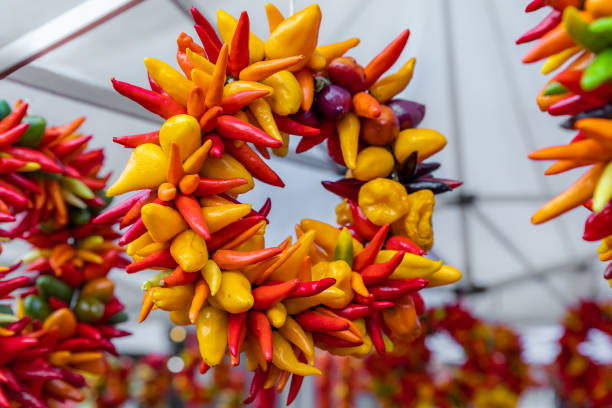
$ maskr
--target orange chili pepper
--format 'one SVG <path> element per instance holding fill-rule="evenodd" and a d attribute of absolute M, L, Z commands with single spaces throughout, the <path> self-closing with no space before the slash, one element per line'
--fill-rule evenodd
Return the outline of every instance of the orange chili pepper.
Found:
<path fill-rule="evenodd" d="M 533 48 L 529 50 L 522 60 L 523 63 L 532 63 L 556 54 L 568 48 L 570 48 L 576 45 L 572 38 L 567 33 L 563 24 L 559 24 L 540 38 Z"/>
<path fill-rule="evenodd" d="M 246 81 L 259 82 L 280 71 L 286 70 L 300 63 L 305 57 L 302 55 L 298 55 L 289 57 L 256 62 L 250 65 L 241 71 L 239 76 L 240 80 Z"/>
<path fill-rule="evenodd" d="M 396 62 L 404 48 L 410 34 L 410 32 L 407 28 L 367 65 L 364 70 L 366 75 L 365 88 L 369 88 L 375 81 Z"/>
<path fill-rule="evenodd" d="M 198 315 L 206 300 L 210 293 L 210 289 L 207 283 L 202 278 L 196 282 L 195 289 L 195 293 L 190 307 L 188 316 L 191 323 L 195 324 Z"/>
<path fill-rule="evenodd" d="M 266 14 L 269 26 L 269 30 L 271 34 L 274 30 L 285 18 L 277 7 L 271 3 L 267 3 L 265 7 Z"/>
<path fill-rule="evenodd" d="M 221 104 L 223 94 L 223 90 L 226 78 L 226 74 L 228 59 L 228 48 L 227 44 L 224 44 L 219 53 L 207 92 L 205 100 L 206 105 L 210 108 Z"/>
<path fill-rule="evenodd" d="M 227 243 L 223 245 L 220 249 L 232 249 L 236 247 L 245 242 L 253 236 L 265 225 L 267 221 L 263 220 L 258 223 L 254 225 Z"/>
<path fill-rule="evenodd" d="M 142 323 L 148 316 L 152 309 L 154 304 L 153 302 L 152 293 L 153 289 L 149 289 L 149 290 L 145 292 L 142 303 L 142 305 L 139 317 L 139 323 Z"/>
<path fill-rule="evenodd" d="M 199 86 L 195 85 L 192 89 L 189 96 L 187 104 L 187 112 L 188 114 L 197 118 L 203 115 L 205 111 L 205 92 Z"/>
<path fill-rule="evenodd" d="M 528 157 L 533 160 L 580 160 L 607 161 L 612 159 L 612 150 L 609 149 L 601 143 L 592 139 L 585 139 L 577 142 L 565 145 L 553 146 L 540 149 L 530 153 Z"/>
<path fill-rule="evenodd" d="M 314 78 L 309 68 L 303 68 L 294 73 L 294 74 L 302 90 L 302 102 L 301 107 L 305 112 L 311 109 L 314 97 Z"/>
<path fill-rule="evenodd" d="M 373 119 L 379 117 L 381 113 L 380 103 L 371 95 L 365 92 L 359 92 L 354 95 L 352 100 L 353 106 L 353 111 L 359 116 Z"/>
<path fill-rule="evenodd" d="M 217 123 L 217 119 L 223 114 L 223 108 L 219 106 L 214 106 L 209 109 L 204 113 L 200 119 L 199 123 L 203 133 L 207 133 L 212 131 L 216 127 Z"/>
<path fill-rule="evenodd" d="M 576 168 L 594 164 L 594 161 L 586 160 L 585 161 L 581 160 L 559 160 L 553 164 L 545 171 L 544 175 L 553 175 L 562 173 Z"/>
<path fill-rule="evenodd" d="M 61 226 L 65 226 L 68 222 L 68 214 L 66 205 L 62 196 L 61 195 L 61 190 L 59 184 L 57 180 L 49 180 L 48 185 L 48 194 L 55 209 L 55 216 L 57 223 Z"/>
<path fill-rule="evenodd" d="M 212 259 L 217 263 L 220 268 L 228 270 L 240 269 L 247 266 L 260 262 L 277 255 L 283 250 L 279 247 L 273 247 L 247 252 L 219 249 L 213 255 Z"/>
<path fill-rule="evenodd" d="M 167 178 L 168 182 L 174 186 L 178 185 L 179 182 L 183 175 L 183 171 L 182 162 L 180 154 L 180 150 L 178 144 L 172 143 L 170 151 L 170 155 L 167 174 Z"/>

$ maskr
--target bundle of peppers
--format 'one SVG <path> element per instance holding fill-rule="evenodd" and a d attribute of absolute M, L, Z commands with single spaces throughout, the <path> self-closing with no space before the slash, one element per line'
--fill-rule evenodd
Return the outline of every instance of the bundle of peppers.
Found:
<path fill-rule="evenodd" d="M 587 406 L 592 407 L 606 407 L 612 405 L 612 383 L 611 379 L 612 370 L 609 364 L 602 364 L 593 360 L 586 354 L 579 350 L 581 344 L 586 341 L 590 330 L 595 328 L 608 335 L 612 335 L 612 303 L 598 303 L 591 301 L 583 301 L 568 311 L 563 320 L 563 333 L 559 341 L 560 351 L 555 363 L 555 374 L 553 381 L 556 390 L 564 405 L 570 408 Z"/>
<path fill-rule="evenodd" d="M 357 43 L 353 40 L 317 47 L 321 13 L 318 5 L 312 5 L 285 19 L 273 5 L 266 6 L 271 34 L 265 42 L 249 32 L 249 15 L 244 11 L 237 20 L 220 9 L 217 14 L 218 35 L 210 23 L 195 8 L 191 10 L 202 47 L 184 32 L 178 36 L 177 60 L 183 74 L 166 63 L 150 58 L 145 59 L 151 90 L 112 79 L 114 89 L 167 120 L 158 132 L 118 137 L 114 141 L 134 150 L 123 172 L 107 192 L 109 197 L 138 190 L 137 194 L 95 218 L 92 223 L 118 223 L 126 230 L 120 240 L 134 261 L 125 268 L 129 274 L 152 268 L 161 271 L 143 283 L 142 322 L 154 308 L 168 311 L 174 324 L 196 326 L 202 362 L 201 373 L 221 363 L 228 352 L 232 366 L 238 365 L 243 352 L 249 369 L 255 372 L 246 403 L 252 402 L 261 390 L 282 391 L 291 378 L 288 404 L 296 398 L 304 376 L 321 373 L 315 366 L 315 346 L 340 355 L 366 356 L 374 347 L 379 354 L 395 348 L 408 350 L 407 343 L 419 334 L 416 310 L 424 308 L 418 289 L 452 283 L 461 277 L 459 270 L 424 257 L 424 249 L 431 247 L 430 219 L 433 208 L 433 194 L 457 185 L 431 178 L 430 174 L 438 165 L 422 162 L 445 145 L 444 137 L 433 131 L 408 128 L 417 124 L 423 114 L 403 114 L 404 137 L 391 129 L 392 136 L 374 148 L 374 153 L 360 156 L 378 162 L 377 155 L 398 136 L 391 170 L 385 174 L 364 169 L 360 178 L 341 181 L 335 191 L 350 190 L 364 230 L 352 237 L 358 223 L 342 229 L 314 220 L 305 219 L 296 227 L 297 241 L 289 239 L 266 249 L 264 235 L 271 207 L 269 200 L 258 211 L 236 198 L 254 187 L 253 178 L 281 188 L 285 184 L 261 157 L 269 158 L 268 148 L 281 157 L 287 152 L 289 133 L 316 144 L 335 135 L 336 127 L 350 131 L 339 138 L 352 140 L 342 148 L 357 161 L 359 120 L 356 113 L 341 112 L 332 119 L 305 123 L 304 118 L 318 115 L 323 110 L 320 92 L 317 97 L 317 114 L 310 110 L 315 97 L 315 76 L 318 84 L 331 63 Z M 407 73 L 378 81 L 380 75 L 394 63 L 407 37 L 407 32 L 375 59 L 355 99 L 356 112 L 372 122 L 370 130 L 386 124 L 372 108 L 377 107 L 395 124 L 397 115 L 382 107 L 372 94 L 386 102 L 407 84 Z M 384 178 L 393 171 L 400 181 Z M 420 112 L 421 105 L 407 104 Z M 391 229 L 395 237 L 387 239 Z"/>
<path fill-rule="evenodd" d="M 372 379 L 369 383 L 373 392 L 385 406 L 426 407 L 448 407 L 463 406 L 488 407 L 516 407 L 522 392 L 532 384 L 527 364 L 522 359 L 522 349 L 519 335 L 507 326 L 487 323 L 474 316 L 460 303 L 440 308 L 431 309 L 423 317 L 422 321 L 426 335 L 416 339 L 411 345 L 412 353 L 394 354 L 387 356 L 371 355 L 366 361 L 366 367 Z M 425 337 L 445 331 L 463 348 L 466 358 L 464 363 L 443 373 L 438 366 L 434 369 L 430 366 L 431 351 L 426 344 Z"/>
<path fill-rule="evenodd" d="M 540 224 L 582 205 L 592 212 L 586 221 L 583 239 L 590 241 L 603 240 L 599 250 L 600 261 L 612 260 L 612 209 L 609 202 L 612 197 L 612 72 L 612 4 L 606 0 L 534 0 L 527 7 L 528 13 L 548 6 L 551 10 L 541 23 L 523 35 L 516 43 L 522 43 L 538 40 L 534 46 L 523 59 L 524 64 L 546 59 L 541 71 L 546 75 L 564 66 L 547 84 L 538 96 L 537 101 L 539 108 L 554 116 L 570 116 L 561 124 L 564 128 L 578 130 L 577 134 L 568 144 L 548 147 L 533 152 L 528 156 L 534 160 L 556 160 L 545 172 L 546 175 L 557 174 L 573 169 L 586 167 L 587 171 L 570 187 L 539 209 L 532 218 L 533 224 Z M 612 279 L 612 263 L 603 274 L 606 279 Z"/>
<path fill-rule="evenodd" d="M 25 357 L 27 364 L 17 365 L 26 374 L 4 380 L 10 388 L 0 406 L 9 406 L 10 401 L 40 407 L 47 406 L 47 399 L 82 400 L 84 394 L 78 389 L 85 385 L 84 377 L 77 373 L 103 374 L 105 353 L 117 353 L 110 339 L 130 334 L 113 326 L 127 319 L 122 305 L 114 296 L 114 283 L 105 276 L 113 266 L 125 264 L 120 255 L 121 249 L 111 241 L 118 238 L 110 225 L 95 226 L 88 222 L 108 204 L 103 191 L 107 178 L 98 176 L 104 157 L 102 150 L 86 151 L 90 137 L 76 132 L 85 118 L 79 118 L 63 126 L 48 127 L 43 117 L 27 115 L 28 104 L 18 101 L 13 110 L 5 101 L 0 101 L 0 139 L 2 143 L 0 201 L 4 221 L 15 221 L 10 229 L 0 232 L 7 239 L 26 239 L 36 250 L 24 257 L 29 275 L 16 277 L 10 281 L 22 283 L 13 287 L 28 286 L 18 295 L 16 316 L 9 320 L 8 335 L 44 339 L 33 345 L 32 351 Z M 28 389 L 23 382 L 33 381 Z"/>

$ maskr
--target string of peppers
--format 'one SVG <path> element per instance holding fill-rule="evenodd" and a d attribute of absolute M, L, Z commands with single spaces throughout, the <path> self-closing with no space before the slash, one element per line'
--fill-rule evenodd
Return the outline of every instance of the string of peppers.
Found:
<path fill-rule="evenodd" d="M 0 161 L 0 219 L 5 222 L 14 222 L 10 229 L 0 231 L 5 239 L 24 239 L 36 249 L 22 259 L 27 265 L 25 273 L 0 283 L 0 299 L 17 298 L 15 314 L 9 304 L 1 305 L 0 341 L 4 347 L 0 367 L 0 407 L 17 405 L 46 408 L 50 400 L 63 401 L 81 401 L 86 397 L 81 389 L 86 386 L 86 377 L 104 374 L 105 352 L 117 354 L 110 339 L 130 334 L 114 326 L 126 320 L 122 305 L 114 295 L 114 283 L 105 276 L 113 266 L 123 266 L 125 261 L 120 255 L 122 249 L 111 242 L 118 237 L 110 225 L 93 225 L 89 221 L 108 204 L 103 192 L 108 177 L 98 176 L 104 157 L 102 150 L 86 150 L 91 137 L 76 132 L 85 118 L 79 118 L 63 126 L 48 127 L 43 117 L 27 115 L 28 104 L 18 101 L 13 110 L 6 101 L 0 101 L 0 139 L 2 146 Z M 21 263 L 1 272 L 2 278 L 19 267 Z"/>
<path fill-rule="evenodd" d="M 135 195 L 95 218 L 92 223 L 119 223 L 125 229 L 120 241 L 134 261 L 125 268 L 129 274 L 152 268 L 161 271 L 145 282 L 140 322 L 154 309 L 167 310 L 174 324 L 196 326 L 202 362 L 201 373 L 221 363 L 228 352 L 232 366 L 238 365 L 244 354 L 248 369 L 255 372 L 245 404 L 252 402 L 261 390 L 289 388 L 288 405 L 296 398 L 304 376 L 321 373 L 315 366 L 315 346 L 340 355 L 366 356 L 374 349 L 381 354 L 403 346 L 413 337 L 414 308 L 423 304 L 419 289 L 453 283 L 462 276 L 457 269 L 422 256 L 432 246 L 431 217 L 435 194 L 455 188 L 460 182 L 435 178 L 430 174 L 440 165 L 423 161 L 445 146 L 445 137 L 430 129 L 414 129 L 424 115 L 423 105 L 399 99 L 390 100 L 410 82 L 414 60 L 409 61 L 398 73 L 380 78 L 397 60 L 409 36 L 406 30 L 364 68 L 343 55 L 360 41 L 356 39 L 318 46 L 321 11 L 316 3 L 286 18 L 270 3 L 265 7 L 271 34 L 265 42 L 250 32 L 248 14 L 244 12 L 236 19 L 220 9 L 217 13 L 217 32 L 197 9 L 191 9 L 201 46 L 185 33 L 178 35 L 177 61 L 182 73 L 160 60 L 145 58 L 151 90 L 112 79 L 115 90 L 166 120 L 159 131 L 113 138 L 115 142 L 134 150 L 124 170 L 107 192 L 109 197 L 138 190 Z M 300 137 L 298 153 L 326 140 L 333 159 L 348 166 L 347 179 L 323 184 L 347 200 L 342 207 L 351 206 L 351 218 L 345 216 L 342 229 L 307 218 L 296 226 L 297 241 L 290 238 L 266 249 L 264 235 L 271 207 L 269 199 L 258 211 L 236 198 L 254 187 L 254 179 L 282 188 L 284 181 L 265 163 L 271 152 L 282 157 L 288 150 L 289 133 Z"/>
<path fill-rule="evenodd" d="M 612 260 L 612 209 L 609 204 L 612 194 L 612 83 L 612 4 L 605 0 L 533 0 L 525 11 L 530 12 L 546 7 L 553 9 L 542 22 L 519 38 L 517 44 L 538 40 L 533 48 L 524 56 L 523 63 L 532 63 L 546 59 L 541 72 L 547 74 L 564 67 L 547 84 L 538 95 L 537 101 L 539 108 L 553 116 L 570 116 L 561 124 L 564 128 L 578 130 L 577 134 L 568 144 L 548 147 L 532 152 L 528 157 L 534 160 L 552 160 L 556 161 L 546 170 L 545 175 L 559 174 L 573 169 L 587 167 L 587 171 L 570 187 L 539 209 L 532 218 L 533 224 L 540 224 L 582 205 L 592 212 L 585 223 L 583 238 L 588 241 L 603 240 L 598 250 L 601 261 Z M 605 279 L 612 279 L 612 264 L 609 264 L 604 273 Z"/>

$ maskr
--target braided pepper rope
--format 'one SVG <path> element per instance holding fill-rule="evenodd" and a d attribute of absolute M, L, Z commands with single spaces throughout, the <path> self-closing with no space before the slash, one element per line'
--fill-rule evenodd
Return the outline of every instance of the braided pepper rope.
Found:
<path fill-rule="evenodd" d="M 535 0 L 528 5 L 526 11 L 530 12 L 548 6 L 553 9 L 542 22 L 522 36 L 517 43 L 539 40 L 523 59 L 523 63 L 531 63 L 546 59 L 541 72 L 548 74 L 564 66 L 547 84 L 538 96 L 537 101 L 539 108 L 554 116 L 571 116 L 561 125 L 565 128 L 578 130 L 578 134 L 568 144 L 543 148 L 533 152 L 528 157 L 534 160 L 556 160 L 544 173 L 548 175 L 561 173 L 575 168 L 588 167 L 587 171 L 569 188 L 539 209 L 532 217 L 532 223 L 537 224 L 545 222 L 581 205 L 593 212 L 586 221 L 583 239 L 590 241 L 603 240 L 598 252 L 602 261 L 612 260 L 612 208 L 610 204 L 612 193 L 612 57 L 612 3 L 605 0 Z M 609 281 L 612 277 L 612 264 L 608 264 L 604 276 Z"/>
<path fill-rule="evenodd" d="M 599 304 L 591 301 L 584 301 L 570 309 L 563 320 L 563 333 L 559 341 L 561 350 L 556 360 L 556 379 L 555 387 L 565 406 L 570 408 L 587 406 L 592 407 L 606 407 L 612 405 L 612 387 L 610 366 L 593 361 L 590 357 L 579 350 L 579 346 L 586 341 L 590 330 L 597 329 L 606 334 L 612 334 L 612 305 L 608 303 Z"/>
<path fill-rule="evenodd" d="M 108 177 L 98 176 L 104 157 L 102 150 L 87 150 L 90 137 L 76 132 L 85 118 L 79 118 L 63 126 L 49 127 L 41 116 L 27 116 L 28 105 L 19 101 L 13 109 L 4 101 L 0 101 L 0 138 L 2 145 L 0 195 L 3 221 L 16 221 L 10 229 L 2 231 L 2 236 L 9 239 L 24 239 L 35 248 L 25 258 L 27 276 L 20 276 L 3 282 L 2 298 L 9 298 L 12 290 L 23 288 L 17 297 L 17 310 L 14 316 L 8 308 L 2 329 L 2 339 L 10 348 L 2 362 L 0 407 L 8 407 L 15 403 L 35 407 L 47 407 L 49 399 L 83 401 L 84 395 L 80 389 L 86 385 L 85 376 L 104 374 L 105 352 L 117 354 L 110 339 L 130 334 L 113 326 L 127 319 L 122 305 L 114 295 L 114 282 L 105 277 L 113 266 L 125 266 L 125 260 L 120 257 L 121 250 L 112 241 L 118 237 L 110 225 L 94 225 L 89 222 L 108 204 L 103 191 Z"/>
<path fill-rule="evenodd" d="M 523 391 L 534 383 L 530 377 L 528 365 L 523 361 L 520 336 L 507 326 L 480 321 L 460 304 L 456 304 L 430 310 L 422 317 L 426 336 L 418 337 L 411 345 L 411 353 L 393 354 L 388 356 L 370 355 L 366 361 L 366 367 L 372 378 L 368 383 L 371 389 L 385 407 L 454 407 L 458 406 L 491 407 L 516 407 Z M 431 351 L 426 344 L 425 337 L 442 331 L 448 333 L 465 351 L 466 361 L 449 373 L 441 373 L 439 367 L 434 368 L 430 367 Z"/>
<path fill-rule="evenodd" d="M 153 268 L 160 272 L 145 282 L 141 321 L 155 308 L 170 312 L 170 319 L 177 325 L 195 325 L 202 359 L 201 373 L 222 362 L 227 351 L 232 365 L 238 365 L 244 353 L 248 370 L 256 371 L 245 403 L 251 403 L 262 389 L 282 391 L 289 382 L 288 405 L 296 398 L 304 376 L 321 373 L 315 364 L 315 346 L 336 354 L 363 357 L 374 349 L 381 354 L 393 348 L 409 351 L 408 342 L 418 335 L 412 328 L 416 322 L 415 303 L 423 305 L 418 289 L 456 282 L 462 274 L 454 268 L 422 256 L 432 245 L 431 219 L 434 192 L 448 191 L 460 182 L 436 179 L 429 174 L 439 165 L 422 161 L 446 145 L 445 137 L 430 129 L 413 129 L 425 114 L 422 105 L 400 100 L 387 102 L 410 82 L 414 59 L 392 76 L 378 79 L 397 60 L 409 36 L 406 30 L 364 69 L 342 55 L 359 42 L 355 39 L 318 47 L 317 42 L 322 13 L 316 3 L 285 19 L 272 4 L 266 7 L 271 34 L 265 42 L 250 32 L 248 15 L 244 11 L 237 20 L 220 9 L 216 15 L 220 38 L 210 23 L 194 8 L 192 12 L 202 47 L 183 32 L 178 37 L 177 59 L 183 74 L 160 60 L 145 58 L 151 90 L 112 79 L 114 89 L 167 120 L 159 131 L 114 138 L 116 142 L 134 150 L 122 174 L 106 193 L 111 196 L 139 190 L 137 194 L 92 220 L 94 224 L 114 222 L 127 229 L 120 240 L 134 261 L 125 268 L 129 274 Z M 349 178 L 325 187 L 350 195 L 353 215 L 343 230 L 315 220 L 303 220 L 296 228 L 297 242 L 290 238 L 266 249 L 264 237 L 270 205 L 269 200 L 258 212 L 236 198 L 254 187 L 253 178 L 281 188 L 285 184 L 261 157 L 269 158 L 269 150 L 281 157 L 287 153 L 289 133 L 301 137 L 300 152 L 327 139 L 334 160 L 349 165 Z M 341 80 L 356 73 L 362 77 L 355 83 Z M 390 229 L 396 235 L 387 240 Z"/>

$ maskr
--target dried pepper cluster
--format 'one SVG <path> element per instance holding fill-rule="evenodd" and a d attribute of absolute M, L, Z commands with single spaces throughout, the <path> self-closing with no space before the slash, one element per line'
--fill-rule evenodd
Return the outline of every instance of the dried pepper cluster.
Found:
<path fill-rule="evenodd" d="M 425 342 L 425 337 L 418 338 L 411 345 L 412 352 L 401 355 L 380 356 L 372 355 L 366 361 L 366 366 L 372 377 L 372 389 L 385 406 L 428 407 L 445 407 L 466 406 L 472 404 L 476 407 L 516 407 L 523 391 L 532 384 L 527 364 L 523 360 L 521 355 L 522 349 L 520 338 L 512 329 L 502 325 L 491 325 L 476 318 L 460 304 L 429 310 L 423 319 L 428 336 L 442 331 L 446 332 L 465 350 L 466 360 L 460 367 L 452 369 L 450 373 L 441 374 L 439 368 L 435 370 L 428 369 L 431 352 Z"/>
<path fill-rule="evenodd" d="M 123 266 L 125 261 L 120 255 L 121 249 L 111 242 L 117 238 L 110 225 L 91 225 L 89 221 L 107 205 L 103 190 L 107 177 L 98 176 L 104 157 L 102 150 L 86 150 L 91 137 L 76 133 L 84 118 L 79 118 L 63 126 L 47 127 L 44 118 L 37 116 L 26 116 L 28 105 L 19 101 L 13 111 L 5 101 L 0 101 L 0 138 L 3 142 L 1 162 L 3 166 L 0 198 L 2 207 L 3 221 L 16 221 L 10 230 L 2 230 L 2 236 L 11 239 L 17 238 L 26 240 L 36 249 L 24 258 L 30 276 L 19 276 L 4 282 L 3 297 L 9 298 L 11 291 L 24 287 L 18 296 L 16 314 L 9 313 L 3 323 L 10 323 L 3 328 L 2 339 L 17 346 L 3 360 L 2 400 L 0 406 L 9 406 L 11 402 L 37 407 L 46 407 L 48 399 L 81 401 L 85 396 L 79 389 L 85 385 L 85 377 L 78 373 L 103 374 L 105 365 L 105 352 L 117 353 L 110 339 L 130 334 L 113 326 L 127 319 L 122 305 L 114 296 L 114 283 L 105 276 L 113 266 Z"/>
<path fill-rule="evenodd" d="M 202 47 L 184 33 L 179 34 L 177 60 L 183 73 L 158 60 L 145 58 L 151 90 L 113 80 L 114 89 L 167 120 L 159 131 L 115 138 L 116 142 L 134 150 L 125 170 L 107 192 L 111 196 L 139 190 L 137 194 L 93 219 L 94 224 L 114 222 L 127 229 L 120 240 L 134 261 L 125 268 L 129 274 L 148 269 L 162 270 L 143 284 L 144 295 L 141 322 L 155 307 L 170 312 L 170 320 L 179 325 L 195 324 L 202 359 L 201 372 L 220 364 L 229 352 L 231 365 L 238 365 L 244 352 L 249 370 L 255 371 L 247 403 L 253 401 L 261 389 L 282 391 L 291 378 L 288 404 L 296 397 L 304 376 L 320 373 L 315 364 L 315 346 L 342 355 L 364 356 L 372 351 L 409 350 L 409 342 L 419 335 L 417 311 L 424 308 L 418 289 L 452 283 L 461 277 L 459 270 L 422 256 L 432 245 L 431 221 L 433 193 L 448 190 L 460 183 L 430 177 L 437 164 L 422 162 L 446 144 L 444 137 L 431 129 L 411 129 L 423 118 L 423 106 L 400 100 L 383 105 L 409 83 L 413 61 L 390 77 L 378 79 L 397 59 L 407 39 L 407 30 L 367 66 L 359 83 L 341 81 L 361 69 L 342 55 L 359 41 L 355 39 L 317 47 L 321 13 L 317 4 L 308 7 L 285 19 L 270 3 L 266 8 L 271 33 L 265 43 L 249 31 L 249 17 L 244 11 L 238 20 L 219 9 L 217 16 L 218 36 L 212 25 L 195 9 L 191 9 Z M 346 229 L 307 219 L 296 226 L 297 241 L 290 237 L 276 246 L 266 248 L 264 238 L 270 201 L 257 211 L 235 198 L 253 188 L 253 178 L 278 187 L 285 184 L 261 157 L 269 158 L 269 148 L 282 157 L 287 151 L 289 133 L 302 137 L 300 152 L 328 138 L 328 144 L 340 146 L 335 158 L 349 163 L 351 178 L 334 184 L 334 191 L 349 191 L 356 214 Z M 349 95 L 346 109 L 331 115 L 336 90 Z M 386 171 L 379 171 L 380 154 L 386 155 Z M 382 146 L 393 147 L 393 155 Z"/>
<path fill-rule="evenodd" d="M 570 309 L 563 319 L 563 333 L 559 341 L 561 350 L 556 360 L 556 377 L 553 378 L 555 387 L 564 404 L 569 407 L 580 407 L 585 406 L 604 407 L 612 405 L 612 383 L 610 379 L 611 370 L 609 365 L 597 363 L 579 350 L 579 346 L 586 341 L 590 330 L 597 329 L 612 336 L 612 305 L 608 303 L 599 304 L 591 301 L 584 301 Z"/>
<path fill-rule="evenodd" d="M 528 13 L 550 5 L 552 10 L 542 22 L 522 36 L 517 43 L 539 40 L 523 59 L 524 64 L 546 59 L 541 72 L 548 74 L 567 64 L 564 68 L 551 79 L 538 96 L 537 101 L 540 109 L 554 116 L 570 116 L 561 126 L 579 131 L 569 144 L 549 147 L 532 152 L 529 157 L 534 160 L 556 160 L 544 174 L 558 174 L 575 168 L 588 167 L 587 171 L 572 186 L 543 206 L 531 219 L 534 224 L 543 223 L 583 204 L 593 212 L 587 219 L 583 239 L 590 241 L 603 240 L 599 250 L 601 261 L 612 260 L 612 210 L 609 205 L 612 194 L 612 4 L 605 0 L 534 0 L 527 6 Z M 612 279 L 612 263 L 604 273 L 606 279 Z"/>

